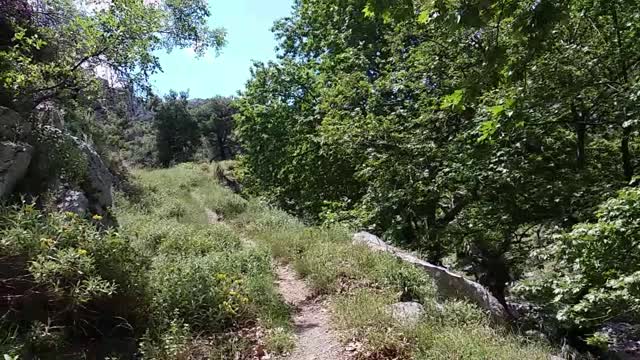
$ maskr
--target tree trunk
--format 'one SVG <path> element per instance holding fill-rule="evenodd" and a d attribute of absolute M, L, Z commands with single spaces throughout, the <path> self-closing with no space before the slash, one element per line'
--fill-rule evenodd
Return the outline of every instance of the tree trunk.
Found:
<path fill-rule="evenodd" d="M 582 169 L 586 163 L 586 153 L 585 149 L 586 135 L 586 124 L 584 120 L 584 114 L 577 110 L 576 104 L 572 104 L 572 111 L 577 140 L 576 145 L 576 161 L 578 169 Z"/>
<path fill-rule="evenodd" d="M 218 146 L 220 153 L 221 160 L 223 160 L 223 161 L 228 159 L 227 156 L 225 149 L 225 142 L 222 136 L 218 134 L 216 136 L 217 138 Z"/>
<path fill-rule="evenodd" d="M 629 143 L 631 132 L 631 127 L 623 125 L 623 132 L 621 144 L 621 149 L 623 166 L 624 176 L 626 181 L 630 182 L 634 175 L 634 170 L 633 165 L 631 160 L 631 156 L 629 147 Z"/>

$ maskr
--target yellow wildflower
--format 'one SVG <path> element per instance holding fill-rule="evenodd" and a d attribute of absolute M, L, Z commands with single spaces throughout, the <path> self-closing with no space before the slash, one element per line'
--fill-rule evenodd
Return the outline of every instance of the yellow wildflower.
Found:
<path fill-rule="evenodd" d="M 87 250 L 83 249 L 77 249 L 77 254 L 82 256 L 87 255 Z"/>
<path fill-rule="evenodd" d="M 96 214 L 92 216 L 92 219 L 98 221 L 102 220 L 104 218 L 100 215 Z"/>
<path fill-rule="evenodd" d="M 223 273 L 217 273 L 215 276 L 216 279 L 219 280 L 225 280 L 227 277 L 227 275 Z"/>
<path fill-rule="evenodd" d="M 43 248 L 48 248 L 52 247 L 55 243 L 55 242 L 53 239 L 49 238 L 41 238 L 40 240 L 42 249 Z"/>

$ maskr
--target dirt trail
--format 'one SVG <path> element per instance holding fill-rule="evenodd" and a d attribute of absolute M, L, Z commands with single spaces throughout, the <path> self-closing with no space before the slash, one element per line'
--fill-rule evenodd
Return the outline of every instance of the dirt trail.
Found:
<path fill-rule="evenodd" d="M 277 266 L 278 289 L 287 303 L 295 307 L 297 311 L 294 320 L 296 338 L 296 347 L 291 355 L 285 359 L 290 360 L 342 360 L 346 358 L 343 354 L 341 346 L 330 327 L 330 317 L 326 308 L 311 297 L 312 293 L 305 283 L 297 277 L 296 273 L 289 266 Z"/>
<path fill-rule="evenodd" d="M 277 265 L 276 269 L 278 278 L 277 283 L 279 291 L 287 303 L 296 309 L 294 320 L 296 340 L 295 350 L 283 360 L 345 360 L 342 347 L 333 333 L 330 326 L 330 317 L 327 310 L 322 303 L 318 303 L 316 298 L 312 298 L 312 293 L 304 281 L 298 278 L 294 270 L 287 266 Z M 210 208 L 205 207 L 208 223 L 213 224 L 222 223 L 223 218 Z M 242 238 L 246 246 L 256 246 L 252 241 Z M 193 194 L 196 200 L 198 197 Z"/>

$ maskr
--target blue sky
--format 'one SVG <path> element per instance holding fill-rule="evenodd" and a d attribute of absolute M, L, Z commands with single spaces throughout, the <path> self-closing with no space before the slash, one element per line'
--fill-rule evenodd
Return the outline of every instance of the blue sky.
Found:
<path fill-rule="evenodd" d="M 213 27 L 224 27 L 227 31 L 227 43 L 217 58 L 213 52 L 209 53 L 203 58 L 195 58 L 191 49 L 176 49 L 170 54 L 158 53 L 163 72 L 153 76 L 151 80 L 156 92 L 163 95 L 172 89 L 178 91 L 189 90 L 190 98 L 206 98 L 218 95 L 236 95 L 237 91 L 242 89 L 249 78 L 252 60 L 266 61 L 275 58 L 276 41 L 270 30 L 274 21 L 290 14 L 293 0 L 209 0 L 212 16 L 209 22 Z"/>

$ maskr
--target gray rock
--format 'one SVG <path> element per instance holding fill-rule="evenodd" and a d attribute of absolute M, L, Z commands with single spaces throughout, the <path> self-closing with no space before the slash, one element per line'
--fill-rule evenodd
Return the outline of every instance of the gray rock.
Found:
<path fill-rule="evenodd" d="M 413 264 L 422 269 L 431 276 L 433 280 L 439 295 L 445 297 L 451 297 L 466 300 L 487 311 L 493 320 L 499 323 L 508 323 L 509 315 L 505 309 L 491 293 L 481 285 L 462 276 L 449 271 L 448 269 L 434 265 L 418 258 L 410 253 L 387 244 L 376 236 L 367 232 L 360 232 L 353 235 L 353 243 L 364 245 L 375 251 L 382 251 L 391 253 L 406 262 Z"/>
<path fill-rule="evenodd" d="M 65 123 L 65 119 L 66 113 L 61 106 L 54 101 L 46 101 L 39 104 L 38 105 L 35 110 L 40 123 L 53 125 L 55 127 L 60 129 L 64 128 Z"/>
<path fill-rule="evenodd" d="M 23 138 L 31 132 L 31 126 L 30 122 L 23 120 L 21 116 L 16 112 L 8 108 L 0 106 L 0 140 L 7 141 L 17 141 Z"/>
<path fill-rule="evenodd" d="M 10 194 L 13 190 L 15 186 L 25 175 L 31 161 L 33 149 L 30 145 L 21 143 L 5 142 L 0 142 L 0 199 Z"/>
<path fill-rule="evenodd" d="M 624 360 L 631 359 L 640 359 L 640 325 L 618 322 L 607 322 L 600 327 L 596 332 L 607 336 L 608 340 L 608 348 L 607 355 L 613 359 L 620 359 Z"/>
<path fill-rule="evenodd" d="M 71 212 L 83 217 L 87 216 L 89 207 L 89 201 L 86 197 L 83 192 L 67 189 L 60 194 L 57 206 L 58 210 L 64 212 Z"/>
<path fill-rule="evenodd" d="M 73 137 L 72 138 L 80 150 L 85 154 L 87 159 L 86 180 L 82 187 L 88 199 L 95 202 L 102 208 L 108 208 L 112 206 L 113 202 L 112 188 L 114 179 L 113 176 L 104 162 L 94 149 L 87 143 L 77 138 Z"/>
<path fill-rule="evenodd" d="M 406 325 L 413 325 L 417 323 L 421 319 L 425 312 L 424 307 L 420 303 L 414 302 L 400 302 L 388 306 L 388 310 L 393 318 L 399 322 Z"/>
<path fill-rule="evenodd" d="M 103 209 L 109 208 L 113 203 L 112 189 L 114 180 L 113 176 L 102 159 L 90 144 L 76 137 L 65 134 L 59 129 L 52 126 L 45 125 L 44 127 L 46 133 L 50 136 L 55 136 L 70 139 L 73 143 L 84 155 L 86 159 L 85 180 L 80 186 L 82 191 L 89 200 L 90 206 Z"/>
<path fill-rule="evenodd" d="M 52 126 L 45 125 L 42 130 L 49 136 L 68 140 L 83 154 L 86 161 L 79 163 L 78 166 L 83 166 L 82 172 L 83 177 L 79 184 L 65 184 L 63 189 L 59 191 L 55 202 L 63 208 L 66 202 L 65 197 L 66 191 L 72 190 L 77 192 L 81 192 L 83 196 L 88 202 L 88 206 L 86 206 L 86 215 L 101 215 L 103 218 L 102 223 L 106 226 L 114 226 L 115 220 L 110 214 L 110 208 L 113 203 L 113 186 L 114 178 L 107 166 L 99 155 L 90 144 L 76 137 L 64 133 L 59 129 Z M 60 179 L 42 179 L 49 182 L 49 188 L 60 188 L 56 183 Z M 84 201 L 80 198 L 76 198 L 81 202 L 77 205 L 83 205 Z"/>

